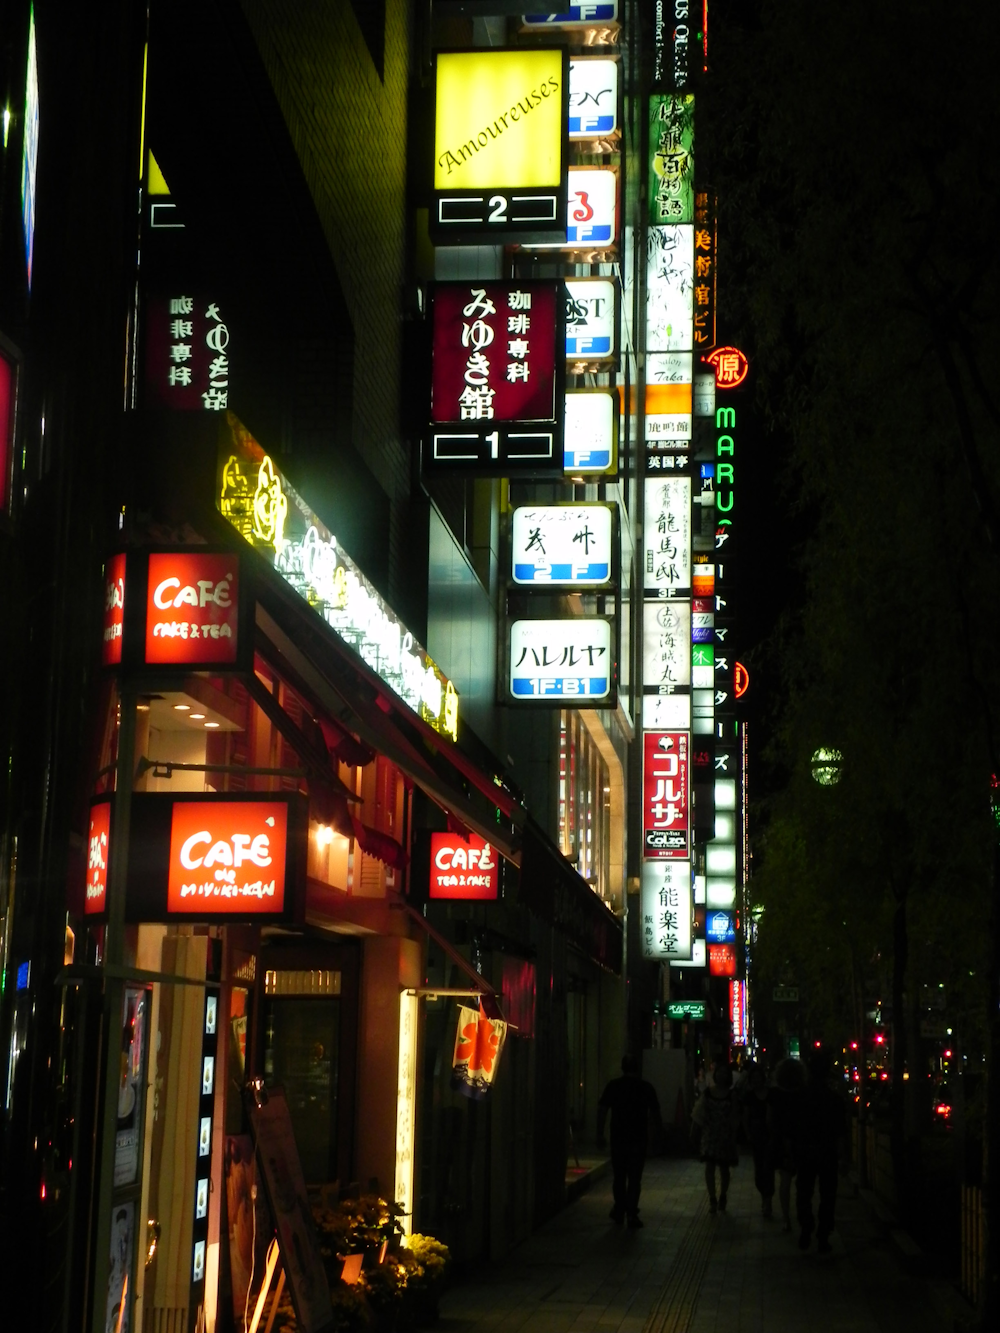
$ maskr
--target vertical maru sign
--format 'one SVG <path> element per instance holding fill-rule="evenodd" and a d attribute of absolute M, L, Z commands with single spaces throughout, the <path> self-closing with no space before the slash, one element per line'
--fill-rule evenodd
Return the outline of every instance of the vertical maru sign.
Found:
<path fill-rule="evenodd" d="M 431 229 L 436 243 L 459 243 L 469 239 L 565 241 L 568 126 L 569 65 L 566 51 L 519 48 L 440 53 L 436 59 L 435 92 L 434 190 Z"/>

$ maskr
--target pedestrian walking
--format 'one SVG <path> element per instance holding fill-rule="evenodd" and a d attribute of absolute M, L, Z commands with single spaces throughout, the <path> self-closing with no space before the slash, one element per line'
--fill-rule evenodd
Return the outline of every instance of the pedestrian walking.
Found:
<path fill-rule="evenodd" d="M 806 1070 L 801 1062 L 793 1058 L 787 1058 L 779 1062 L 774 1072 L 773 1086 L 770 1090 L 770 1108 L 771 1151 L 778 1175 L 778 1194 L 784 1232 L 791 1231 L 791 1184 L 796 1171 L 795 1150 L 798 1099 L 806 1083 Z"/>
<path fill-rule="evenodd" d="M 743 1129 L 753 1156 L 755 1186 L 761 1197 L 762 1216 L 766 1219 L 772 1218 L 776 1166 L 771 1121 L 772 1090 L 768 1086 L 765 1071 L 752 1061 L 747 1070 L 741 1098 Z"/>
<path fill-rule="evenodd" d="M 738 1162 L 737 1134 L 739 1123 L 739 1109 L 732 1087 L 732 1074 L 728 1065 L 719 1064 L 714 1070 L 713 1081 L 696 1103 L 692 1113 L 692 1121 L 697 1133 L 701 1160 L 705 1162 L 705 1180 L 709 1198 L 710 1213 L 726 1210 L 730 1171 Z M 719 1191 L 717 1197 L 715 1181 L 717 1167 L 719 1172 Z"/>
<path fill-rule="evenodd" d="M 797 1219 L 800 1231 L 798 1248 L 808 1250 L 814 1228 L 813 1195 L 818 1183 L 818 1206 L 815 1224 L 818 1253 L 830 1253 L 829 1235 L 833 1229 L 841 1146 L 845 1138 L 846 1116 L 843 1101 L 828 1084 L 832 1063 L 828 1051 L 817 1049 L 811 1053 L 807 1063 L 808 1079 L 798 1098 L 795 1142 Z"/>
<path fill-rule="evenodd" d="M 631 1229 L 641 1228 L 643 1224 L 638 1215 L 642 1176 L 647 1146 L 648 1123 L 651 1116 L 658 1134 L 662 1133 L 662 1124 L 657 1094 L 651 1083 L 640 1078 L 638 1061 L 627 1054 L 622 1060 L 622 1076 L 607 1083 L 598 1104 L 597 1145 L 604 1147 L 604 1127 L 610 1112 L 610 1149 L 613 1178 L 613 1206 L 609 1215 L 619 1226 L 624 1220 Z"/>

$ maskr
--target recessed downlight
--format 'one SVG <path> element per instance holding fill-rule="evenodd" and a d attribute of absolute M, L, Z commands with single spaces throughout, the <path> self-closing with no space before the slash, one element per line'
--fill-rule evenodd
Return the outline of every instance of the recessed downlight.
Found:
<path fill-rule="evenodd" d="M 184 704 L 178 704 L 174 706 L 174 711 L 190 711 L 190 705 Z"/>
<path fill-rule="evenodd" d="M 194 720 L 202 720 L 207 716 L 203 713 L 197 712 L 192 712 L 190 717 Z"/>
<path fill-rule="evenodd" d="M 217 722 L 211 721 L 207 721 L 203 724 L 207 728 L 217 728 L 221 725 Z"/>

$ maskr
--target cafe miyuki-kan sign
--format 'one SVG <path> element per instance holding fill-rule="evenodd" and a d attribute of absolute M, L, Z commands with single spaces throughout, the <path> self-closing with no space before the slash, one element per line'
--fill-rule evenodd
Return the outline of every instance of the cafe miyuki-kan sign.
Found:
<path fill-rule="evenodd" d="M 433 353 L 430 436 L 424 462 L 430 469 L 472 471 L 482 475 L 507 475 L 515 471 L 562 477 L 563 465 L 562 412 L 565 370 L 563 351 L 565 300 L 561 283 L 554 281 L 439 283 L 433 290 L 431 302 L 432 345 Z"/>
<path fill-rule="evenodd" d="M 228 913 L 236 911 L 250 915 L 280 913 L 284 908 L 286 885 L 286 844 L 288 832 L 288 805 L 281 801 L 241 801 L 195 802 L 175 801 L 172 808 L 167 885 L 167 913 Z"/>
<path fill-rule="evenodd" d="M 433 899 L 495 900 L 498 896 L 499 872 L 499 856 L 495 849 L 477 835 L 433 832 L 430 836 L 430 881 L 429 896 Z"/>
<path fill-rule="evenodd" d="M 488 238 L 502 244 L 514 240 L 565 241 L 569 76 L 568 54 L 562 49 L 512 48 L 439 53 L 436 59 L 435 90 L 434 188 L 430 228 L 437 244 Z"/>

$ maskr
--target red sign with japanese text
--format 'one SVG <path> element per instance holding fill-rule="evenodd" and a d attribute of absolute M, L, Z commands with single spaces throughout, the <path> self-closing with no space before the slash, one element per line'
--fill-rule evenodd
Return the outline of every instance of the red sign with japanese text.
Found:
<path fill-rule="evenodd" d="M 511 282 L 438 284 L 433 291 L 432 332 L 433 359 L 431 420 L 435 423 L 458 422 L 539 422 L 556 420 L 559 407 L 557 392 L 558 333 L 560 302 L 564 300 L 559 282 Z"/>
<path fill-rule="evenodd" d="M 494 900 L 498 897 L 499 873 L 499 858 L 495 848 L 473 833 L 464 838 L 461 834 L 433 832 L 430 836 L 430 898 Z"/>
<path fill-rule="evenodd" d="M 729 983 L 729 1005 L 733 1044 L 738 1045 L 745 1045 L 747 1041 L 746 1002 L 746 982 L 732 979 Z"/>
<path fill-rule="evenodd" d="M 187 548 L 182 551 L 150 554 L 148 570 L 145 660 L 147 664 L 198 666 L 236 664 L 238 657 L 239 586 L 239 558 L 231 554 Z"/>
<path fill-rule="evenodd" d="M 110 835 L 111 803 L 106 800 L 91 806 L 88 842 L 88 854 L 84 908 L 85 914 L 100 914 L 106 910 Z"/>
<path fill-rule="evenodd" d="M 736 949 L 734 944 L 709 944 L 707 949 L 710 975 L 717 976 L 734 977 L 736 972 Z"/>
<path fill-rule="evenodd" d="M 283 801 L 175 801 L 172 806 L 167 891 L 167 912 L 202 915 L 221 914 L 271 915 L 283 912 L 286 887 L 286 856 L 288 833 L 288 804 Z"/>
<path fill-rule="evenodd" d="M 107 666 L 120 664 L 122 657 L 126 564 L 126 557 L 123 552 L 111 557 L 105 567 L 105 595 L 102 648 L 102 663 Z"/>
<path fill-rule="evenodd" d="M 687 859 L 689 844 L 689 760 L 690 732 L 646 731 L 643 737 L 643 858 Z"/>
<path fill-rule="evenodd" d="M 146 303 L 146 390 L 149 406 L 192 411 L 225 411 L 228 406 L 229 372 L 229 330 L 218 304 L 199 296 L 178 291 L 168 296 L 151 296 Z"/>

